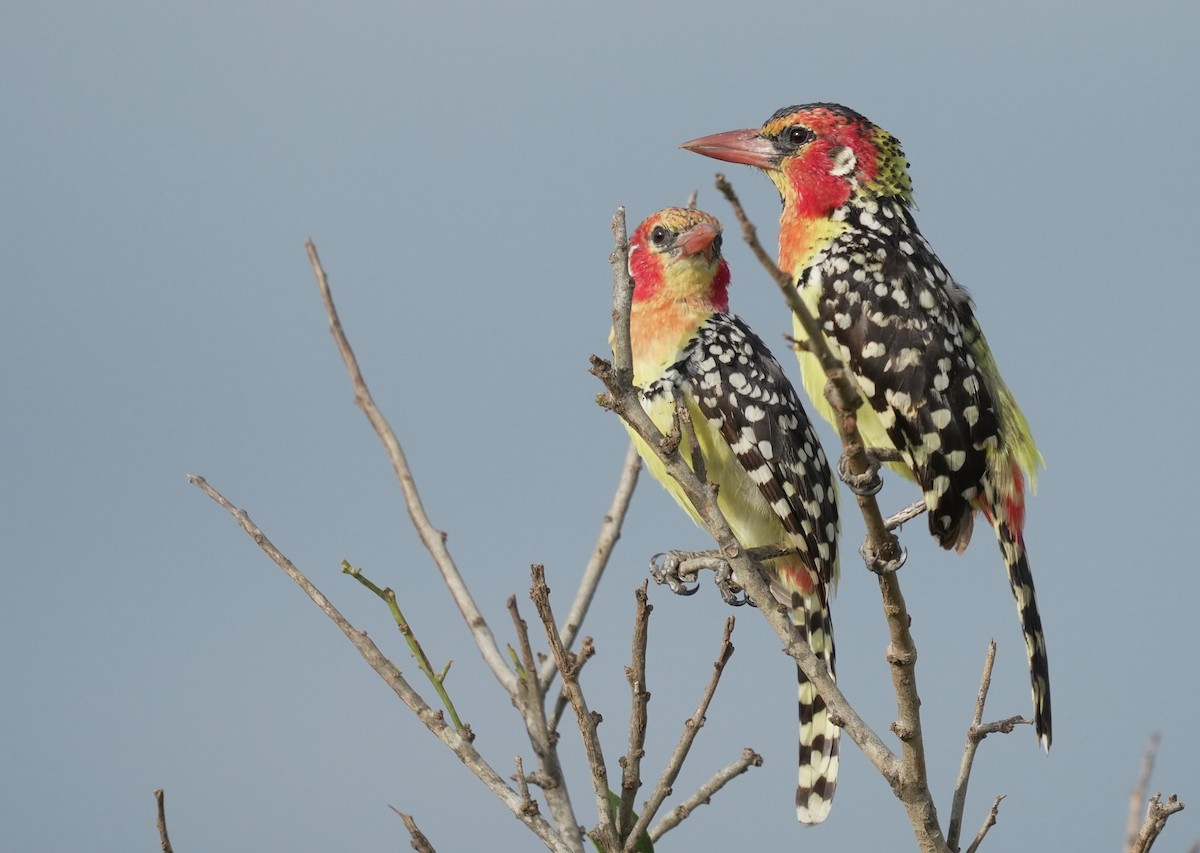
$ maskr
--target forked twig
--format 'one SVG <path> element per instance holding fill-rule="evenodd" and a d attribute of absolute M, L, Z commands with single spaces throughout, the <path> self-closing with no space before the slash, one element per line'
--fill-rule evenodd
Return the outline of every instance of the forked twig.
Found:
<path fill-rule="evenodd" d="M 626 840 L 625 851 L 631 853 L 633 846 L 646 830 L 666 798 L 672 791 L 672 787 L 697 735 L 704 724 L 707 711 L 724 669 L 734 650 L 731 639 L 735 623 L 734 616 L 727 618 L 718 655 L 713 665 L 713 672 L 694 714 L 685 721 L 684 730 L 656 785 Z"/>
<path fill-rule="evenodd" d="M 1005 795 L 998 795 L 995 799 L 988 814 L 985 818 L 984 822 L 966 853 L 976 853 L 989 830 L 996 824 L 1000 802 L 1005 798 Z"/>
<path fill-rule="evenodd" d="M 712 797 L 734 778 L 746 772 L 749 768 L 762 766 L 763 757 L 748 747 L 743 749 L 742 755 L 736 760 L 720 770 L 697 790 L 694 794 L 682 803 L 669 811 L 664 817 L 649 833 L 651 840 L 656 842 L 665 833 L 677 826 L 701 805 L 709 804 Z"/>
<path fill-rule="evenodd" d="M 1177 799 L 1175 794 L 1170 795 L 1165 803 L 1161 800 L 1161 793 L 1156 793 L 1149 801 L 1145 818 L 1138 834 L 1127 853 L 1149 853 L 1152 846 L 1164 829 L 1168 818 L 1184 808 L 1184 804 Z"/>
<path fill-rule="evenodd" d="M 955 786 L 947 836 L 947 843 L 951 851 L 957 851 L 961 832 L 969 780 L 976 752 L 980 743 L 988 734 L 1001 733 L 1010 733 L 1016 725 L 1032 723 L 1020 717 L 1013 717 L 986 724 L 982 723 L 997 647 L 995 641 L 990 641 L 987 651 L 971 725 L 968 728 L 965 745 Z M 988 820 L 972 848 L 977 845 L 989 827 L 995 823 L 1002 794 L 995 802 Z"/>

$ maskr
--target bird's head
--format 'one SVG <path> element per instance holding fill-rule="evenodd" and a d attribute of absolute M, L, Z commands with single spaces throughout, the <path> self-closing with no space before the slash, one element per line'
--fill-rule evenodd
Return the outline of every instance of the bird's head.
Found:
<path fill-rule="evenodd" d="M 851 200 L 892 199 L 906 205 L 911 204 L 912 192 L 906 161 L 898 140 L 857 112 L 836 104 L 820 103 L 786 107 L 777 111 L 758 129 L 729 131 L 684 142 L 681 147 L 719 160 L 750 165 L 764 170 L 779 190 L 785 207 L 804 218 L 824 217 Z"/>
<path fill-rule="evenodd" d="M 729 268 L 721 255 L 721 227 L 717 219 L 706 213 L 694 209 L 666 208 L 646 218 L 638 227 L 630 239 L 629 254 L 629 271 L 634 283 L 633 302 L 638 303 L 653 299 L 707 303 L 716 311 L 728 311 Z"/>

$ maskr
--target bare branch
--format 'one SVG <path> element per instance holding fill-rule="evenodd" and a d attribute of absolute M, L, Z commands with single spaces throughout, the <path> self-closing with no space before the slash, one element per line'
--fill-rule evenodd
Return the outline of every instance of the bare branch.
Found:
<path fill-rule="evenodd" d="M 617 836 L 609 790 L 608 776 L 597 729 L 600 717 L 589 710 L 578 679 L 579 666 L 574 655 L 564 648 L 561 638 L 558 634 L 549 598 L 550 591 L 545 579 L 544 566 L 534 564 L 531 568 L 532 581 L 531 596 L 544 628 L 558 669 L 563 679 L 563 685 L 577 718 L 589 766 L 592 772 L 594 789 L 600 823 L 592 833 L 603 850 L 617 849 Z"/>
<path fill-rule="evenodd" d="M 436 853 L 435 849 L 417 826 L 412 816 L 401 812 L 393 806 L 388 807 L 401 817 L 411 838 L 411 846 L 419 853 Z"/>
<path fill-rule="evenodd" d="M 351 625 L 334 606 L 286 556 L 278 550 L 243 510 L 236 508 L 201 476 L 189 475 L 189 480 L 229 513 L 270 559 L 284 571 L 335 624 L 352 643 L 364 659 L 429 730 L 440 740 L 527 826 L 551 849 L 559 853 L 575 853 L 582 849 L 576 838 L 575 845 L 564 839 L 541 815 L 526 814 L 521 798 L 480 755 L 466 735 L 446 723 L 441 712 L 431 708 L 406 680 L 398 668 L 385 656 L 368 636 Z"/>
<path fill-rule="evenodd" d="M 635 592 L 636 605 L 632 645 L 631 666 L 625 671 L 631 692 L 632 704 L 627 754 L 621 760 L 622 772 L 622 786 L 617 821 L 618 840 L 623 839 L 631 824 L 635 796 L 641 785 L 641 762 L 644 752 L 648 715 L 647 708 L 651 694 L 647 691 L 646 670 L 646 657 L 648 638 L 649 616 L 654 607 L 648 603 L 647 588 L 648 581 L 644 581 Z"/>
<path fill-rule="evenodd" d="M 1150 798 L 1144 822 L 1128 853 L 1149 853 L 1155 841 L 1164 829 L 1168 818 L 1185 807 L 1177 798 L 1175 794 L 1170 795 L 1166 803 L 1161 802 L 1161 793 L 1157 793 Z"/>
<path fill-rule="evenodd" d="M 1138 777 L 1129 799 L 1129 809 L 1124 849 L 1127 851 L 1132 850 L 1139 833 L 1146 797 L 1146 793 L 1153 770 L 1160 741 L 1159 733 L 1153 733 L 1144 753 Z"/>
<path fill-rule="evenodd" d="M 761 767 L 764 758 L 747 746 L 739 758 L 719 771 L 699 788 L 693 795 L 670 811 L 649 833 L 651 840 L 657 842 L 660 837 L 683 821 L 699 806 L 709 804 L 713 796 L 730 781 L 745 772 L 751 767 Z"/>
<path fill-rule="evenodd" d="M 632 442 L 627 451 L 616 490 L 608 512 L 604 518 L 593 553 L 586 567 L 574 600 L 561 628 L 560 633 L 565 648 L 570 649 L 574 643 L 621 531 L 631 498 L 634 492 L 642 465 L 640 457 Z M 553 657 L 548 657 L 541 666 L 539 675 L 544 688 L 548 688 L 552 682 L 556 671 Z"/>
<path fill-rule="evenodd" d="M 663 802 L 672 792 L 672 787 L 696 737 L 704 724 L 707 711 L 724 669 L 734 650 L 730 639 L 735 623 L 734 617 L 730 616 L 726 621 L 721 644 L 712 674 L 695 713 L 685 721 L 683 733 L 674 751 L 670 757 L 650 797 L 643 806 L 643 810 L 625 842 L 625 853 L 631 853 L 637 841 L 647 829 Z"/>
<path fill-rule="evenodd" d="M 160 839 L 160 846 L 162 853 L 173 853 L 173 848 L 169 839 L 165 814 L 164 793 L 164 789 L 155 789 L 154 794 L 156 802 L 157 815 L 156 824 Z"/>
<path fill-rule="evenodd" d="M 996 824 L 1000 802 L 1005 798 L 1005 795 L 998 795 L 995 799 L 983 824 L 972 843 L 967 849 L 967 853 L 976 853 L 989 830 Z"/>
<path fill-rule="evenodd" d="M 414 479 L 398 439 L 385 418 L 374 402 L 340 322 L 325 273 L 321 265 L 314 243 L 310 239 L 305 245 L 324 303 L 333 337 L 349 374 L 355 393 L 355 402 L 364 413 L 383 444 L 400 483 L 409 516 L 424 545 L 431 555 L 483 657 L 496 679 L 512 697 L 517 693 L 516 677 L 508 667 L 492 633 L 469 591 L 447 547 L 445 534 L 434 528 L 425 511 Z"/>

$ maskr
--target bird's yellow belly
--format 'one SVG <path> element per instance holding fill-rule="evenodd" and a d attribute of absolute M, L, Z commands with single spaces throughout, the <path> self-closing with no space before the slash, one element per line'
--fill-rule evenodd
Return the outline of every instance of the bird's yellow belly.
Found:
<path fill-rule="evenodd" d="M 718 486 L 718 505 L 739 542 L 747 548 L 766 546 L 787 546 L 788 536 L 780 521 L 725 441 L 707 427 L 706 420 L 693 401 L 688 400 L 688 410 L 694 423 L 702 426 L 695 430 L 704 462 L 706 479 Z M 672 496 L 688 513 L 697 525 L 703 526 L 703 521 L 677 482 L 666 472 L 664 464 L 646 443 L 630 429 L 630 434 L 650 473 L 661 482 Z M 674 403 L 663 397 L 649 406 L 646 411 L 660 431 L 666 434 L 672 429 L 674 417 Z M 681 442 L 679 450 L 685 461 L 694 470 L 691 447 L 686 439 Z"/>

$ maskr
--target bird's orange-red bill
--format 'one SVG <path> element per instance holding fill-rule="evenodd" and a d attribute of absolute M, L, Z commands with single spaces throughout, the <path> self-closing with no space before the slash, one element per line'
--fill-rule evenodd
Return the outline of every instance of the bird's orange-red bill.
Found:
<path fill-rule="evenodd" d="M 772 143 L 763 137 L 758 129 L 745 129 L 720 133 L 695 139 L 682 143 L 679 147 L 719 160 L 767 169 L 775 167 L 778 161 L 778 153 Z"/>

